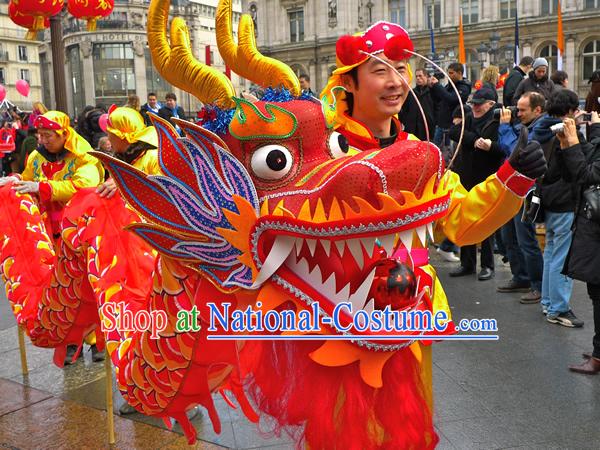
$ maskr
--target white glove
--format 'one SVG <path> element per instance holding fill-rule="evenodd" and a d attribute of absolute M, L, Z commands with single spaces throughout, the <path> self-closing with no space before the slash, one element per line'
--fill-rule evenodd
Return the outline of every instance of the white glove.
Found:
<path fill-rule="evenodd" d="M 19 178 L 15 176 L 8 176 L 6 177 L 0 177 L 0 186 L 3 186 L 7 184 L 12 183 L 19 181 Z"/>
<path fill-rule="evenodd" d="M 13 188 L 16 192 L 21 194 L 28 193 L 38 193 L 39 191 L 39 182 L 27 181 L 17 181 L 16 183 L 15 181 Z"/>

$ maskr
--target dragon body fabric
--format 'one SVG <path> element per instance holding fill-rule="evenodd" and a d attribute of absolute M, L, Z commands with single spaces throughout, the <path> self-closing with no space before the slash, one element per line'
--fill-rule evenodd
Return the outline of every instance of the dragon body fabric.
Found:
<path fill-rule="evenodd" d="M 521 202 L 519 195 L 531 183 L 506 165 L 496 174 L 467 193 L 453 173 L 445 170 L 439 150 L 428 142 L 402 141 L 382 150 L 348 153 L 329 119 L 328 106 L 300 94 L 297 78 L 287 66 L 257 53 L 251 17 L 241 16 L 236 45 L 231 34 L 231 1 L 221 1 L 217 10 L 217 35 L 221 55 L 232 71 L 267 86 L 284 86 L 254 103 L 236 97 L 227 77 L 193 59 L 184 22 L 174 18 L 167 41 L 168 0 L 152 0 L 147 31 L 154 62 L 167 80 L 215 106 L 204 109 L 204 127 L 175 119 L 187 137 L 180 137 L 169 123 L 153 117 L 158 134 L 161 175 L 147 175 L 122 162 L 99 154 L 123 195 L 103 200 L 91 191 L 81 190 L 64 210 L 61 240 L 52 243 L 36 204 L 29 195 L 17 196 L 8 188 L 0 189 L 3 245 L 0 256 L 8 294 L 18 321 L 37 345 L 57 348 L 57 363 L 67 344 L 81 344 L 84 335 L 100 327 L 99 307 L 122 304 L 132 311 L 163 312 L 167 321 L 157 337 L 149 331 L 107 330 L 104 338 L 117 374 L 118 387 L 128 402 L 144 414 L 178 418 L 191 442 L 196 434 L 184 413 L 197 404 L 206 407 L 217 431 L 221 428 L 211 393 L 231 391 L 250 420 L 259 420 L 256 411 L 312 449 L 431 448 L 438 443 L 431 418 L 430 341 L 413 341 L 349 328 L 344 332 L 325 324 L 339 302 L 350 302 L 354 311 L 340 314 L 344 327 L 356 320 L 356 312 L 391 308 L 412 311 L 449 311 L 445 295 L 427 256 L 426 235 L 436 221 L 457 245 L 477 243 L 515 214 Z M 322 321 L 323 340 L 210 340 L 208 330 L 209 302 L 219 307 L 230 304 L 229 312 L 249 307 L 262 311 L 316 311 Z M 381 267 L 391 267 L 406 266 L 418 281 L 399 298 L 377 283 Z M 198 308 L 200 329 L 185 331 L 177 327 L 179 311 Z M 352 340 L 332 340 L 325 336 L 344 334 Z M 221 325 L 216 334 L 234 334 Z M 454 332 L 450 321 L 446 332 Z"/>

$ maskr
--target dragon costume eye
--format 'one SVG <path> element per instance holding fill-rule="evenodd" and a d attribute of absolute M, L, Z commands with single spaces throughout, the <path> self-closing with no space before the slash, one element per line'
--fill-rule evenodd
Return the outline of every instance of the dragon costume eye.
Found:
<path fill-rule="evenodd" d="M 338 158 L 342 157 L 347 156 L 349 149 L 349 145 L 346 137 L 338 132 L 334 131 L 328 138 L 328 144 L 331 154 L 333 158 Z"/>
<path fill-rule="evenodd" d="M 286 176 L 289 172 L 292 166 L 292 155 L 286 147 L 274 144 L 270 144 L 257 148 L 254 152 L 251 159 L 251 167 L 253 171 L 258 177 L 269 180 L 277 180 Z"/>

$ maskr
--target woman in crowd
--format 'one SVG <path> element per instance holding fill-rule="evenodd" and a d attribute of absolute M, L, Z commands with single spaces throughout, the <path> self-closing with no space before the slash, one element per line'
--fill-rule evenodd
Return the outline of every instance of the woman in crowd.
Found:
<path fill-rule="evenodd" d="M 577 134 L 575 119 L 568 118 L 564 119 L 564 132 L 557 135 L 559 140 L 565 168 L 570 174 L 572 178 L 578 180 L 580 187 L 573 229 L 573 235 L 571 247 L 566 261 L 564 271 L 569 277 L 586 282 L 588 294 L 592 301 L 594 325 L 593 349 L 592 353 L 583 353 L 584 360 L 582 364 L 568 367 L 571 371 L 586 374 L 596 374 L 600 372 L 600 269 L 600 221 L 591 219 L 586 216 L 587 204 L 583 194 L 588 187 L 600 184 L 600 118 L 598 112 L 593 112 L 590 139 L 590 144 L 580 144 Z"/>

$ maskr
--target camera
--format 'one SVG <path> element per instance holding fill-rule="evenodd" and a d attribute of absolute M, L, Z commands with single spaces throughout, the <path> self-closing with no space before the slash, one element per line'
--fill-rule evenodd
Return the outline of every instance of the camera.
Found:
<path fill-rule="evenodd" d="M 580 117 L 582 121 L 591 121 L 592 114 L 590 113 L 585 113 L 580 116 Z"/>
<path fill-rule="evenodd" d="M 538 221 L 543 222 L 543 211 L 541 215 L 540 213 L 541 201 L 541 193 L 538 185 L 536 185 L 534 190 L 530 191 L 525 198 L 521 220 L 523 223 L 530 224 L 536 223 Z M 538 217 L 539 214 L 541 217 Z"/>
<path fill-rule="evenodd" d="M 444 73 L 443 73 L 439 71 L 435 71 L 432 75 L 434 77 L 439 81 L 440 80 L 444 79 L 445 77 Z"/>
<path fill-rule="evenodd" d="M 513 120 L 517 118 L 517 107 L 515 106 L 509 106 L 505 108 L 511 111 L 511 120 Z M 493 118 L 496 119 L 500 119 L 502 111 L 502 108 L 495 108 L 493 112 Z"/>
<path fill-rule="evenodd" d="M 550 131 L 554 134 L 562 133 L 564 129 L 564 123 L 561 122 L 550 126 Z"/>

